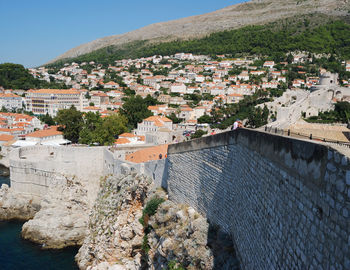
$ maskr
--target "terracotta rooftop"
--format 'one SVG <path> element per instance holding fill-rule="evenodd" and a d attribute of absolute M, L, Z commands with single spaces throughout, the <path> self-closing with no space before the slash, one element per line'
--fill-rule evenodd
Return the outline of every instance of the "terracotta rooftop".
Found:
<path fill-rule="evenodd" d="M 117 144 L 126 144 L 131 143 L 129 142 L 131 141 L 126 138 L 119 138 L 117 139 L 116 139 L 114 143 Z"/>
<path fill-rule="evenodd" d="M 14 139 L 14 136 L 10 135 L 2 134 L 0 134 L 0 141 L 10 141 Z"/>
<path fill-rule="evenodd" d="M 12 93 L 0 93 L 0 99 L 2 97 L 6 98 L 7 97 L 14 97 L 19 98 L 21 97 L 17 95 Z"/>
<path fill-rule="evenodd" d="M 35 131 L 26 135 L 26 137 L 31 137 L 42 138 L 52 136 L 58 135 L 62 135 L 62 132 L 58 131 L 57 128 L 58 127 L 51 127 L 50 129 L 42 130 Z"/>
<path fill-rule="evenodd" d="M 101 110 L 99 107 L 93 106 L 90 106 L 82 108 L 85 110 L 99 110 L 97 111 Z"/>
<path fill-rule="evenodd" d="M 158 121 L 167 122 L 171 122 L 173 121 L 168 118 L 163 116 L 151 116 L 143 120 L 153 122 Z"/>
<path fill-rule="evenodd" d="M 160 153 L 164 159 L 167 154 L 168 146 L 166 143 L 165 145 L 161 145 L 143 149 L 135 152 L 131 154 L 126 155 L 126 160 L 129 161 L 136 163 L 141 163 L 159 159 L 159 158 Z"/>
<path fill-rule="evenodd" d="M 125 137 L 130 138 L 137 137 L 137 136 L 131 133 L 123 133 L 118 136 L 120 137 Z"/>
<path fill-rule="evenodd" d="M 78 95 L 81 93 L 78 90 L 74 89 L 40 89 L 36 90 L 28 90 L 27 92 L 31 93 L 46 94 L 74 94 Z"/>

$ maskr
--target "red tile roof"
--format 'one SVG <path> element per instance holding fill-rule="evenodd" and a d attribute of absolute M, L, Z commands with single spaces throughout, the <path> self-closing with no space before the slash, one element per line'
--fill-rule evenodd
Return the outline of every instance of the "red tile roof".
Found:
<path fill-rule="evenodd" d="M 159 158 L 160 153 L 164 159 L 167 154 L 168 146 L 166 143 L 165 145 L 161 145 L 143 149 L 135 152 L 131 154 L 126 155 L 126 160 L 129 161 L 136 163 L 141 163 L 159 159 Z"/>
<path fill-rule="evenodd" d="M 52 136 L 58 135 L 62 135 L 63 133 L 57 130 L 57 127 L 51 127 L 50 129 L 42 130 L 35 131 L 26 135 L 26 137 L 31 137 L 42 138 Z"/>

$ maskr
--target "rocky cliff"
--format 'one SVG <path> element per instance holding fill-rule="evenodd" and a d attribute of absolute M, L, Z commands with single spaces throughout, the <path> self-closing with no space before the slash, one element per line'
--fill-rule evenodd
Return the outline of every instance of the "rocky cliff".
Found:
<path fill-rule="evenodd" d="M 218 237 L 210 233 L 210 228 L 208 222 L 192 208 L 184 205 L 177 205 L 167 200 L 167 195 L 163 190 L 154 188 L 152 180 L 144 176 L 135 173 L 118 177 L 113 176 L 109 177 L 102 183 L 99 194 L 92 212 L 90 216 L 87 236 L 76 257 L 80 269 L 96 270 L 129 269 L 167 269 L 171 267 L 185 267 L 189 269 L 214 269 L 216 259 L 217 269 L 234 269 L 238 267 L 232 247 L 232 241 Z M 218 253 L 218 245 L 221 249 L 220 256 L 215 257 Z M 221 263 L 217 259 L 221 257 Z"/>
<path fill-rule="evenodd" d="M 111 45 L 118 46 L 132 42 L 142 40 L 154 42 L 164 42 L 179 39 L 185 39 L 202 37 L 210 33 L 231 29 L 239 28 L 247 25 L 262 24 L 297 15 L 305 15 L 314 13 L 318 13 L 333 16 L 343 16 L 347 15 L 350 8 L 350 4 L 349 0 L 255 0 L 244 3 L 230 6 L 211 13 L 165 22 L 157 23 L 123 34 L 104 37 L 79 46 L 68 51 L 49 62 L 50 63 L 62 59 L 71 58 L 79 56 Z"/>
<path fill-rule="evenodd" d="M 34 218 L 25 223 L 22 228 L 22 237 L 29 240 L 42 245 L 45 248 L 59 249 L 69 246 L 81 245 L 86 235 L 89 213 L 92 207 L 88 202 L 88 192 L 81 182 L 75 179 L 67 179 L 67 183 L 58 186 L 50 187 L 48 194 L 40 201 L 41 208 L 39 212 L 35 214 Z"/>
<path fill-rule="evenodd" d="M 41 209 L 40 203 L 40 199 L 37 197 L 29 195 L 25 195 L 14 192 L 7 184 L 2 184 L 0 191 L 0 220 L 27 220 L 33 218 L 35 214 Z"/>
<path fill-rule="evenodd" d="M 137 269 L 141 267 L 141 250 L 143 235 L 143 228 L 138 220 L 141 218 L 143 205 L 152 184 L 152 180 L 142 176 L 131 175 L 120 177 L 108 177 L 101 186 L 99 194 L 89 220 L 88 234 L 76 258 L 78 264 L 81 269 L 102 269 L 103 264 L 116 265 L 130 269 Z"/>

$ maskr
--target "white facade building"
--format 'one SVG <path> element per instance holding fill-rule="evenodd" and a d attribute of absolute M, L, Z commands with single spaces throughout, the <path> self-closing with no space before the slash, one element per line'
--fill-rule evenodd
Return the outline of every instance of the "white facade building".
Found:
<path fill-rule="evenodd" d="M 19 96 L 11 93 L 0 93 L 0 108 L 4 107 L 8 110 L 10 111 L 20 109 L 22 109 L 22 97 Z"/>

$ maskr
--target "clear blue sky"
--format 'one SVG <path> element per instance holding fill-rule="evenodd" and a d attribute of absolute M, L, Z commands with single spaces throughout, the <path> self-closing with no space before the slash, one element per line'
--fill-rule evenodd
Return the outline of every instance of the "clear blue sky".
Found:
<path fill-rule="evenodd" d="M 124 33 L 153 23 L 165 21 L 211 12 L 224 7 L 246 1 L 240 0 L 176 0 L 172 1 L 162 0 L 0 0 L 0 63 L 9 62 L 22 64 L 27 67 L 32 67 L 40 65 L 74 47 L 101 37 Z"/>

